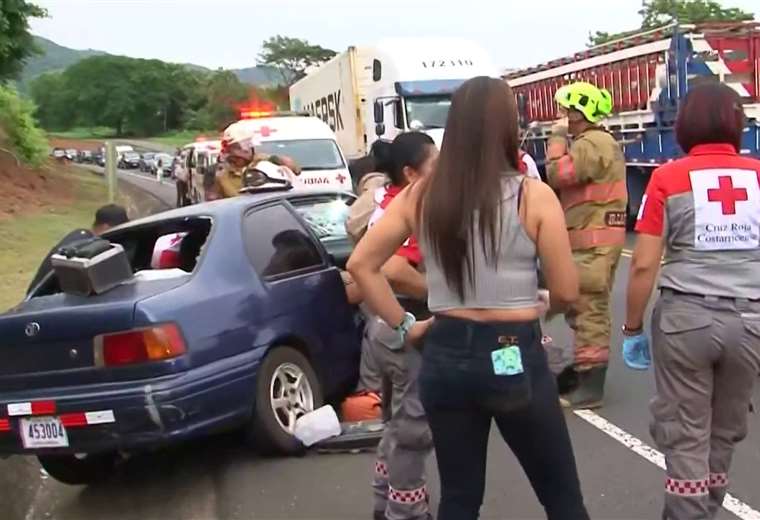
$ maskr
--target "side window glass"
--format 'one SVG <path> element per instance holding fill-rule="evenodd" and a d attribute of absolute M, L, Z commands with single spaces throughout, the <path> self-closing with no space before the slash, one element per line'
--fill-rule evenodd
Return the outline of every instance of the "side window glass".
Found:
<path fill-rule="evenodd" d="M 263 278 L 274 277 L 301 270 L 322 265 L 322 258 L 316 245 L 311 237 L 303 228 L 297 219 L 283 206 L 277 205 L 254 211 L 246 215 L 244 225 L 244 235 L 245 245 L 254 268 Z"/>

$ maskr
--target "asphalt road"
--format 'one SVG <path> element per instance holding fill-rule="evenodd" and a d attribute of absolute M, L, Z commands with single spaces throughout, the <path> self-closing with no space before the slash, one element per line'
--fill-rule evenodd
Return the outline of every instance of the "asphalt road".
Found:
<path fill-rule="evenodd" d="M 0 463 L 0 473 L 22 467 L 19 484 L 29 498 L 28 507 L 10 509 L 11 519 L 120 520 L 258 519 L 350 520 L 370 518 L 371 501 L 370 482 L 374 458 L 371 453 L 331 455 L 309 454 L 301 458 L 278 459 L 263 458 L 246 448 L 237 434 L 228 434 L 154 453 L 134 457 L 125 462 L 112 480 L 90 488 L 64 486 L 41 474 L 33 459 L 13 459 Z M 566 414 L 587 503 L 592 519 L 655 519 L 660 515 L 664 478 L 662 470 L 649 460 L 658 461 L 648 432 L 648 402 L 653 392 L 653 374 L 626 370 L 615 346 L 608 377 L 606 406 L 595 414 Z M 494 429 L 491 440 L 486 496 L 482 512 L 483 519 L 536 519 L 545 517 L 521 469 Z M 750 419 L 750 437 L 736 450 L 730 492 L 737 501 L 730 506 L 740 517 L 724 509 L 719 518 L 760 519 L 760 487 L 756 481 L 760 458 L 760 418 L 754 414 Z M 630 261 L 623 257 L 614 291 L 614 345 L 620 345 L 619 327 L 623 319 L 625 286 Z M 164 185 L 121 172 L 122 179 L 150 190 L 152 194 L 173 202 L 173 184 Z M 546 327 L 557 342 L 569 343 L 568 329 L 558 318 Z M 429 460 L 430 486 L 434 504 L 439 492 L 434 459 Z M 755 400 L 760 404 L 760 389 L 755 390 Z"/>

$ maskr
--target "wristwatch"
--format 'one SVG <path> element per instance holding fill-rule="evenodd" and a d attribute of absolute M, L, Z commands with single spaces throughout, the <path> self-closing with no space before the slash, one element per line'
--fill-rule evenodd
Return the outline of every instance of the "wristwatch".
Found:
<path fill-rule="evenodd" d="M 623 325 L 621 328 L 624 335 L 629 337 L 634 336 L 640 335 L 643 331 L 643 325 L 637 328 L 633 329 L 634 328 L 629 328 L 627 325 Z"/>
<path fill-rule="evenodd" d="M 394 330 L 400 334 L 402 342 L 403 343 L 406 339 L 407 334 L 416 322 L 416 318 L 411 312 L 406 312 L 402 321 Z"/>

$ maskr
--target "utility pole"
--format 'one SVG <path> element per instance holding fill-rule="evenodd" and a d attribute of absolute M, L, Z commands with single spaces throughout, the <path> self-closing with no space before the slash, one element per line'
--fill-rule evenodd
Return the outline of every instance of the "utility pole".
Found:
<path fill-rule="evenodd" d="M 105 146 L 106 161 L 105 172 L 106 180 L 108 188 L 108 199 L 109 203 L 114 203 L 116 198 L 117 182 L 116 172 L 117 168 L 117 156 L 115 146 L 112 141 L 106 141 Z"/>

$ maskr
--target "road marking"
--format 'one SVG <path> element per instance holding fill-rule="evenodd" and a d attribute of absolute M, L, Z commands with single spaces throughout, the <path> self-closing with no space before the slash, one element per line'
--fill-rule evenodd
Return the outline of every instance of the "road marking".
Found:
<path fill-rule="evenodd" d="M 623 249 L 622 252 L 622 256 L 629 258 L 631 258 L 633 253 L 633 251 L 629 249 Z"/>
<path fill-rule="evenodd" d="M 666 469 L 664 455 L 657 450 L 649 446 L 642 441 L 613 424 L 594 412 L 587 410 L 575 410 L 574 414 L 628 448 L 635 453 L 664 470 Z M 722 507 L 742 520 L 760 520 L 760 512 L 729 494 L 727 494 Z"/>

